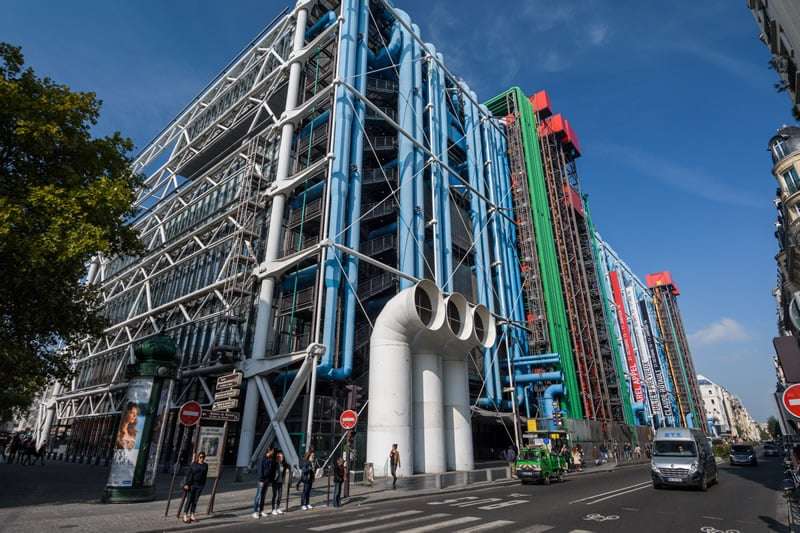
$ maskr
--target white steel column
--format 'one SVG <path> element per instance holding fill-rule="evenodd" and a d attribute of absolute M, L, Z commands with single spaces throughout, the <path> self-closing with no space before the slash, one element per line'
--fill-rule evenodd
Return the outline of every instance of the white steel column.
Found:
<path fill-rule="evenodd" d="M 283 117 L 297 107 L 302 71 L 302 63 L 296 54 L 303 49 L 307 22 L 309 0 L 300 0 L 297 4 L 296 22 L 293 40 L 293 54 L 290 65 L 286 104 Z M 272 305 L 275 283 L 275 278 L 267 277 L 262 280 L 259 293 L 252 352 L 252 358 L 264 359 L 272 318 Z M 253 447 L 259 399 L 255 376 L 248 380 L 237 458 L 237 467 L 241 469 L 248 466 Z M 265 255 L 263 266 L 267 266 L 279 256 L 283 220 L 286 201 L 286 194 L 276 194 L 272 200 Z M 275 183 L 279 184 L 288 178 L 291 160 L 291 149 L 295 126 L 293 121 L 286 121 L 282 127 Z"/>
<path fill-rule="evenodd" d="M 444 432 L 443 382 L 442 375 L 442 357 L 431 350 L 413 354 L 413 375 L 412 379 L 413 395 L 413 411 L 414 469 L 415 473 L 438 473 L 446 471 L 446 464 Z"/>

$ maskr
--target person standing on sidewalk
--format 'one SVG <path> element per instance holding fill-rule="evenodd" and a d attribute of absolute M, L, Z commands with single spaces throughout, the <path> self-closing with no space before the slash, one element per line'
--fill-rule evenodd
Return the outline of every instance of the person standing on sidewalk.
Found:
<path fill-rule="evenodd" d="M 206 482 L 208 471 L 208 466 L 205 462 L 205 453 L 199 452 L 196 457 L 196 459 L 188 468 L 183 484 L 183 488 L 186 493 L 186 501 L 183 516 L 183 522 L 188 523 L 197 521 L 195 516 L 196 508 L 200 495 Z"/>
<path fill-rule="evenodd" d="M 504 452 L 504 457 L 505 461 L 509 464 L 510 473 L 511 477 L 516 477 L 516 462 L 517 454 L 515 450 L 513 445 L 509 445 L 507 449 Z"/>
<path fill-rule="evenodd" d="M 310 497 L 313 484 L 315 478 L 316 466 L 316 458 L 313 448 L 306 453 L 302 467 L 300 482 L 298 485 L 302 482 L 301 508 L 305 510 L 313 509 L 310 503 Z"/>
<path fill-rule="evenodd" d="M 253 518 L 259 518 L 263 515 L 263 511 L 265 500 L 271 481 L 271 477 L 273 464 L 274 448 L 269 446 L 261 462 L 259 469 L 259 475 L 256 495 L 254 501 L 254 511 L 252 515 Z"/>
<path fill-rule="evenodd" d="M 272 501 L 271 499 L 272 510 L 270 514 L 275 515 L 283 514 L 283 511 L 280 509 L 281 499 L 286 473 L 288 466 L 285 460 L 284 455 L 281 451 L 276 451 L 275 458 L 272 468 L 271 484 L 272 488 Z"/>
<path fill-rule="evenodd" d="M 396 490 L 397 474 L 397 470 L 401 467 L 400 454 L 398 450 L 398 444 L 393 444 L 389 454 L 389 458 L 390 470 L 393 481 L 392 488 Z"/>
<path fill-rule="evenodd" d="M 341 507 L 341 497 L 342 487 L 345 477 L 345 472 L 344 461 L 340 456 L 336 461 L 334 467 L 334 492 L 333 507 Z"/>

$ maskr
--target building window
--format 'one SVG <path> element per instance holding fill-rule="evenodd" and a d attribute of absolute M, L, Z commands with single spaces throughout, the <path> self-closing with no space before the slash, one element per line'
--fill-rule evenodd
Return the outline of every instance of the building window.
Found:
<path fill-rule="evenodd" d="M 782 159 L 786 156 L 784 143 L 784 139 L 779 139 L 773 143 L 772 148 L 774 159 L 776 162 Z"/>
<path fill-rule="evenodd" d="M 791 167 L 781 175 L 784 180 L 789 194 L 792 194 L 799 190 L 800 190 L 800 177 L 794 167 Z"/>

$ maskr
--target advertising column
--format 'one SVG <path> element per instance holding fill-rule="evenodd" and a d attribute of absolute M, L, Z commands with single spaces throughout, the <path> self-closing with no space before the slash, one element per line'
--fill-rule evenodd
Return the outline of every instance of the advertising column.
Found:
<path fill-rule="evenodd" d="M 146 340 L 133 351 L 137 361 L 130 371 L 125 399 L 121 407 L 120 423 L 115 433 L 111 468 L 103 499 L 106 503 L 124 503 L 153 500 L 155 495 L 153 485 L 157 458 L 156 454 L 162 431 L 164 413 L 167 406 L 171 380 L 175 377 L 176 370 L 174 341 L 165 335 Z"/>

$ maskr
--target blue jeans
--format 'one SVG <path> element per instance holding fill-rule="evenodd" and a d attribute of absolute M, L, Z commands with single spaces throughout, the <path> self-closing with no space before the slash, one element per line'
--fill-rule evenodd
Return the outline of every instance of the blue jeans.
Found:
<path fill-rule="evenodd" d="M 310 497 L 313 484 L 313 481 L 308 481 L 303 483 L 303 491 L 301 497 L 301 505 L 309 505 L 310 501 Z"/>
<path fill-rule="evenodd" d="M 263 512 L 266 494 L 268 489 L 266 484 L 264 482 L 258 481 L 257 491 L 254 500 L 253 511 L 258 513 Z"/>
<path fill-rule="evenodd" d="M 333 507 L 341 507 L 341 496 L 343 481 L 334 481 L 334 492 Z"/>

